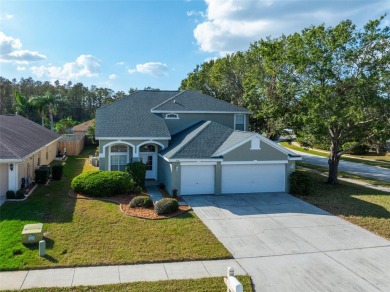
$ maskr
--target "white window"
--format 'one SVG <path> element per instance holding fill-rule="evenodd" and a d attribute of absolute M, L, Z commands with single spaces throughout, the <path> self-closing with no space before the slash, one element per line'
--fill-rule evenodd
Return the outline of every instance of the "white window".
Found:
<path fill-rule="evenodd" d="M 170 114 L 166 114 L 165 119 L 179 119 L 179 118 L 178 114 L 174 114 L 172 113 Z"/>
<path fill-rule="evenodd" d="M 245 115 L 243 114 L 236 114 L 234 117 L 234 129 L 237 130 L 244 131 L 245 129 Z"/>
<path fill-rule="evenodd" d="M 126 168 L 127 163 L 129 163 L 129 158 L 128 147 L 129 146 L 121 144 L 123 145 L 115 145 L 111 146 L 110 157 L 110 170 L 115 171 L 119 170 L 120 171 L 125 171 L 125 166 Z"/>

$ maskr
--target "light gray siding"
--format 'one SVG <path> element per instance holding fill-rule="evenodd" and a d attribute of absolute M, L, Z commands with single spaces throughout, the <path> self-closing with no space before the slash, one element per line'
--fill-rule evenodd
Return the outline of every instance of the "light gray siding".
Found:
<path fill-rule="evenodd" d="M 158 181 L 165 184 L 166 189 L 171 195 L 172 185 L 172 174 L 171 176 L 172 171 L 170 167 L 170 163 L 160 157 L 158 157 Z"/>
<path fill-rule="evenodd" d="M 207 121 L 213 121 L 220 124 L 224 125 L 230 128 L 234 129 L 234 113 L 230 114 L 222 113 L 181 113 L 177 115 L 179 115 L 179 119 L 165 119 L 165 114 L 161 114 L 164 118 L 166 124 L 171 134 L 172 135 L 177 133 L 189 127 L 202 120 Z M 246 131 L 248 128 L 248 121 L 246 124 Z"/>
<path fill-rule="evenodd" d="M 225 161 L 255 161 L 253 160 L 262 161 L 284 160 L 288 160 L 287 154 L 285 154 L 265 143 L 261 141 L 260 146 L 261 149 L 257 150 L 250 150 L 251 146 L 251 140 L 223 155 Z"/>

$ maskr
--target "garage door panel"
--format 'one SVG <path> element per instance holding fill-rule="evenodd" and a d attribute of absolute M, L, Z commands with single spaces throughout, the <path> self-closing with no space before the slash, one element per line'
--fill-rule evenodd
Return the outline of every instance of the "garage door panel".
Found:
<path fill-rule="evenodd" d="M 215 190 L 214 186 L 215 182 L 215 165 L 198 166 L 194 166 L 181 166 L 181 195 L 207 194 L 214 194 Z"/>
<path fill-rule="evenodd" d="M 222 193 L 245 193 L 268 192 L 285 192 L 285 164 L 261 164 L 259 165 L 223 165 L 222 170 Z"/>

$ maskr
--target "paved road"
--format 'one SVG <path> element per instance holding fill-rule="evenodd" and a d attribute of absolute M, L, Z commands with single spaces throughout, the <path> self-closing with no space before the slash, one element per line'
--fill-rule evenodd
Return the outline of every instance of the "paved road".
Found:
<path fill-rule="evenodd" d="M 350 162 L 341 160 L 339 164 L 339 171 L 347 172 L 353 174 L 369 178 L 373 178 L 390 182 L 390 169 L 386 168 L 379 167 L 367 165 L 366 164 Z M 328 159 L 324 157 L 317 156 L 301 152 L 295 151 L 294 152 L 302 156 L 302 161 L 309 164 L 321 166 L 328 167 Z"/>
<path fill-rule="evenodd" d="M 201 219 L 232 254 L 236 260 L 247 273 L 252 276 L 256 291 L 301 291 L 390 291 L 390 241 L 376 235 L 285 193 L 266 193 L 264 194 L 249 194 L 214 196 L 186 196 L 186 201 L 190 204 Z"/>

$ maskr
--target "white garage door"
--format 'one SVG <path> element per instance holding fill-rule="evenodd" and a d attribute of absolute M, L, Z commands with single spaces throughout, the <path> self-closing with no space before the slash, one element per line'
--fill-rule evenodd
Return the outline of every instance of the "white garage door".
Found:
<path fill-rule="evenodd" d="M 285 192 L 285 164 L 259 164 L 257 165 L 222 165 L 222 193 L 245 193 L 268 192 Z"/>
<path fill-rule="evenodd" d="M 181 195 L 209 194 L 214 194 L 215 169 L 215 165 L 195 166 L 181 166 Z"/>

